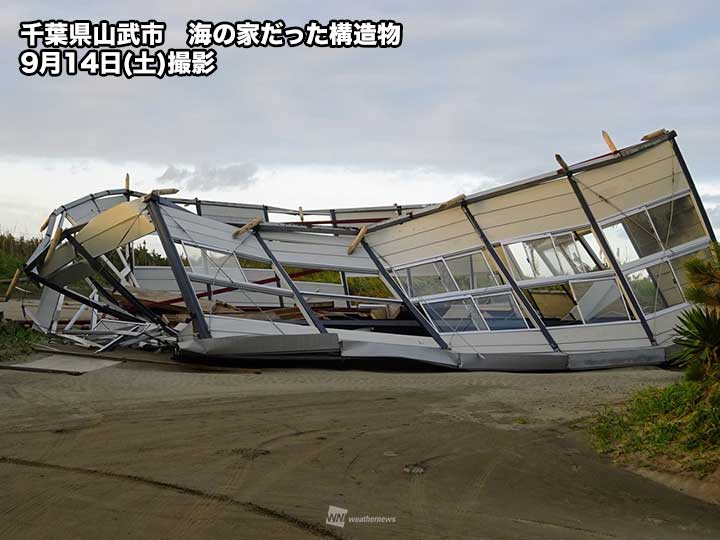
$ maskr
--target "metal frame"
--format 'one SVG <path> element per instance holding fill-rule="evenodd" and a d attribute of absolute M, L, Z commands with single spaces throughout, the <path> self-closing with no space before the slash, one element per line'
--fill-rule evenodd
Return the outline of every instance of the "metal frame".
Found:
<path fill-rule="evenodd" d="M 565 172 L 567 178 L 589 222 L 595 236 L 598 242 L 613 270 L 625 296 L 630 301 L 634 313 L 641 325 L 648 339 L 653 346 L 657 346 L 657 342 L 638 301 L 609 245 L 602 229 L 596 220 L 571 170 L 567 169 Z"/>
<path fill-rule="evenodd" d="M 184 301 L 191 315 L 194 332 L 201 338 L 210 338 L 211 334 L 198 299 L 186 272 L 169 231 L 158 203 L 158 196 L 153 196 L 147 202 L 147 207 L 171 268 Z"/>
<path fill-rule="evenodd" d="M 713 242 L 717 242 L 712 224 L 705 210 L 691 174 L 678 145 L 675 139 L 673 137 L 672 142 L 673 150 L 678 160 L 687 182 L 696 208 L 700 213 L 702 219 L 707 231 L 708 235 Z"/>
<path fill-rule="evenodd" d="M 377 268 L 379 273 L 387 284 L 389 285 L 402 301 L 405 306 L 442 349 L 449 349 L 449 346 L 436 330 L 432 324 L 426 319 L 409 298 L 397 282 L 392 277 L 372 249 L 363 238 L 360 243 Z"/>
<path fill-rule="evenodd" d="M 515 192 L 522 189 L 554 180 L 560 179 L 566 174 L 556 171 L 551 172 L 492 188 L 466 197 L 462 202 L 458 201 L 455 205 L 444 207 L 440 205 L 429 205 L 415 212 L 384 221 L 369 227 L 369 232 L 375 232 L 402 223 L 439 212 L 465 204 L 472 204 L 490 198 Z M 645 142 L 619 150 L 615 153 L 602 155 L 570 166 L 570 170 L 574 172 L 588 171 L 614 163 L 670 140 L 674 139 L 677 135 L 675 131 L 669 131 L 664 134 Z"/>
<path fill-rule="evenodd" d="M 161 318 L 149 309 L 133 295 L 111 271 L 100 263 L 86 250 L 84 246 L 71 235 L 67 235 L 67 240 L 80 255 L 87 261 L 91 268 L 98 273 L 111 284 L 113 288 L 117 291 L 140 313 L 152 322 L 161 326 L 167 331 L 173 335 L 177 332 L 168 326 Z"/>
<path fill-rule="evenodd" d="M 466 292 L 462 295 L 450 298 L 438 299 L 419 302 L 433 325 L 442 334 L 473 334 L 493 332 L 512 332 L 528 330 L 532 329 L 523 315 L 520 306 L 511 289 L 507 289 L 506 291 L 487 294 L 469 294 Z M 487 329 L 481 330 L 480 329 L 449 332 L 444 332 L 438 329 L 428 311 L 428 305 L 439 303 L 459 301 L 457 300 L 470 300 L 475 309 L 485 325 Z M 491 328 L 477 303 L 477 299 L 491 298 L 499 296 L 508 296 L 518 311 L 519 314 L 524 323 L 524 328 L 511 328 L 499 330 Z"/>
<path fill-rule="evenodd" d="M 505 265 L 487 236 L 469 209 L 466 201 L 462 201 L 461 206 L 466 217 L 477 234 L 481 239 L 496 265 L 501 272 L 515 294 L 520 303 L 522 304 L 532 319 L 536 327 L 540 330 L 547 342 L 554 351 L 559 352 L 560 349 L 557 343 L 550 333 L 537 312 L 520 288 L 509 270 Z"/>
<path fill-rule="evenodd" d="M 262 248 L 270 260 L 275 271 L 286 284 L 291 291 L 297 303 L 297 305 L 309 325 L 313 326 L 321 333 L 328 333 L 324 325 L 314 312 L 307 302 L 302 293 L 297 287 L 287 272 L 257 230 L 254 230 L 253 233 L 258 243 Z"/>
<path fill-rule="evenodd" d="M 123 320 L 128 320 L 141 323 L 146 321 L 126 312 L 118 310 L 109 306 L 102 304 L 73 291 L 59 286 L 33 272 L 26 273 L 31 279 L 37 283 L 47 287 L 80 303 L 107 314 Z"/>
<path fill-rule="evenodd" d="M 567 281 L 574 298 L 577 308 L 582 320 L 583 325 L 610 324 L 633 322 L 631 316 L 631 314 L 624 295 L 621 289 L 618 285 L 617 279 L 613 276 L 608 276 L 604 277 L 588 278 Z M 597 323 L 587 322 L 583 310 L 578 302 L 580 299 L 577 294 L 575 287 L 575 284 L 584 283 L 592 283 L 611 280 L 614 281 L 620 295 L 627 319 L 619 321 L 610 321 Z"/>

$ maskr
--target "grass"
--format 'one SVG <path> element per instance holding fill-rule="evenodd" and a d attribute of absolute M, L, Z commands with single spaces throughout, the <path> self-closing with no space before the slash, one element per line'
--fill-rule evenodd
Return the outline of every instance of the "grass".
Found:
<path fill-rule="evenodd" d="M 618 408 L 605 408 L 593 418 L 590 428 L 590 433 L 593 444 L 598 451 L 612 457 L 616 462 L 675 472 L 692 472 L 701 478 L 715 471 L 720 465 L 720 382 L 683 380 L 665 388 L 651 388 L 640 391 L 626 404 Z"/>
<path fill-rule="evenodd" d="M 0 233 L 0 279 L 5 279 L 12 278 L 17 268 L 20 268 L 24 262 L 34 251 L 39 243 L 39 239 L 33 238 L 16 237 L 8 232 Z"/>
<path fill-rule="evenodd" d="M 37 332 L 15 322 L 9 321 L 2 321 L 0 324 L 0 362 L 18 360 L 32 352 L 32 344 L 39 343 L 45 341 L 46 337 Z"/>

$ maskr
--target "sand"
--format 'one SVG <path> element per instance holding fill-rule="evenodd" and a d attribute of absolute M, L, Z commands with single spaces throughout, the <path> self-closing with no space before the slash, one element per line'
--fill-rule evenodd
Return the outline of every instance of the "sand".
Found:
<path fill-rule="evenodd" d="M 126 363 L 78 376 L 0 370 L 0 538 L 46 539 L 51 538 L 411 538 L 574 539 L 578 538 L 679 539 L 720 537 L 719 509 L 611 464 L 589 448 L 584 432 L 573 425 L 600 405 L 619 402 L 641 387 L 671 383 L 679 374 L 655 368 L 554 374 L 450 373 L 293 368 L 209 372 L 169 365 Z M 343 529 L 326 523 L 330 504 L 348 511 Z M 349 522 L 363 516 L 387 518 L 385 523 Z"/>

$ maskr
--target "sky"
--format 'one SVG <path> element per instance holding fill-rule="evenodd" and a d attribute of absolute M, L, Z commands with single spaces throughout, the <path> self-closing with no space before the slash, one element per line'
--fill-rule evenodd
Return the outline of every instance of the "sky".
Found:
<path fill-rule="evenodd" d="M 145 191 L 159 187 L 179 187 L 181 196 L 305 208 L 436 202 L 555 169 L 554 154 L 560 152 L 569 163 L 607 152 L 600 131 L 608 130 L 618 147 L 638 143 L 642 135 L 660 128 L 673 129 L 716 227 L 720 225 L 720 69 L 720 4 L 711 1 L 593 2 L 515 0 L 511 1 L 227 1 L 57 2 L 49 1 L 6 2 L 0 22 L 0 173 L 2 177 L 1 230 L 34 236 L 46 215 L 56 207 L 91 192 L 122 187 L 126 171 L 134 189 Z M 311 19 L 391 19 L 404 24 L 403 43 L 398 49 L 238 48 L 218 49 L 218 70 L 208 78 L 123 79 L 86 76 L 26 77 L 18 71 L 18 54 L 26 47 L 18 35 L 19 21 L 36 19 L 157 20 L 168 23 L 167 46 L 183 47 L 187 21 L 283 20 L 289 25 L 303 25 Z"/>

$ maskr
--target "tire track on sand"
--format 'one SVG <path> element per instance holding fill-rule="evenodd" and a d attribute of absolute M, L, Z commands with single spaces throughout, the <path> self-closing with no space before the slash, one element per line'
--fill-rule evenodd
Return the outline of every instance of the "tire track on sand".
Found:
<path fill-rule="evenodd" d="M 242 501 L 227 495 L 213 493 L 172 483 L 152 479 L 140 476 L 79 467 L 65 466 L 51 463 L 0 456 L 0 463 L 77 473 L 92 476 L 110 478 L 123 481 L 134 482 L 187 495 L 199 497 L 237 506 L 256 514 L 278 520 L 323 538 L 335 540 L 342 540 L 344 537 L 315 524 L 281 511 L 259 505 L 249 501 Z"/>

